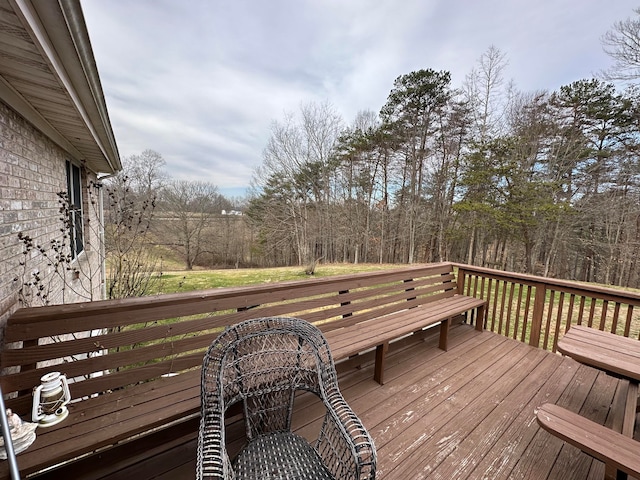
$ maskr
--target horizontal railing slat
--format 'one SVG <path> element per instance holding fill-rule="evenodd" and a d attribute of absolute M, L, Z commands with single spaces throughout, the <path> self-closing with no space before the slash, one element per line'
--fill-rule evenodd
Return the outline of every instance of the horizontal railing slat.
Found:
<path fill-rule="evenodd" d="M 63 368 L 66 375 L 71 378 L 86 376 L 102 372 L 144 363 L 171 356 L 176 356 L 196 350 L 202 351 L 204 356 L 204 351 L 218 335 L 218 333 L 209 333 L 140 347 L 124 351 L 111 352 L 104 355 L 99 355 L 89 358 L 79 359 L 65 363 L 63 367 L 55 366 L 51 369 Z M 44 373 L 40 370 L 26 370 L 6 377 L 3 387 L 9 391 L 18 391 L 28 389 L 39 383 L 39 379 Z"/>

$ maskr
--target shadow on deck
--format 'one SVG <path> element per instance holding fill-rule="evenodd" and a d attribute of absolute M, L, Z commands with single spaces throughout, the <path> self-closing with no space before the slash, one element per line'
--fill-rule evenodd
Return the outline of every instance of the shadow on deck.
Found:
<path fill-rule="evenodd" d="M 378 454 L 378 479 L 488 479 L 511 478 L 534 479 L 603 479 L 604 465 L 538 428 L 535 418 L 535 408 L 546 402 L 556 403 L 603 424 L 610 422 L 609 409 L 618 386 L 618 380 L 564 357 L 488 332 L 478 332 L 464 324 L 451 329 L 449 352 L 437 349 L 437 336 L 392 350 L 387 360 L 384 387 L 373 381 L 372 364 L 340 373 L 340 390 L 374 437 Z M 151 459 L 102 478 L 114 479 L 127 478 L 190 479 L 194 477 L 196 445 L 193 433 L 185 433 L 183 438 L 174 438 L 170 449 Z M 319 428 L 321 407 L 312 397 L 303 395 L 297 401 L 294 426 L 301 435 L 310 435 Z M 231 451 L 241 443 L 242 429 L 238 423 L 230 422 L 227 439 L 236 439 L 229 447 Z"/>

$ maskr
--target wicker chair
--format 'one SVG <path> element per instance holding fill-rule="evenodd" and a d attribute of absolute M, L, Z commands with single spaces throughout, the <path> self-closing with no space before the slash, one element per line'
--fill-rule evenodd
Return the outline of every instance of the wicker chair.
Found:
<path fill-rule="evenodd" d="M 335 368 L 328 345 L 320 331 L 308 322 L 293 318 L 261 318 L 243 322 L 227 329 L 213 342 L 204 358 L 202 373 L 201 395 L 202 407 L 198 446 L 197 479 L 374 479 L 376 464 L 375 447 L 369 434 L 339 392 Z M 294 398 L 298 390 L 311 391 L 320 398 L 327 410 L 317 439 L 311 446 L 304 438 L 290 431 Z M 225 445 L 224 415 L 229 406 L 242 401 L 248 443 L 231 463 Z"/>

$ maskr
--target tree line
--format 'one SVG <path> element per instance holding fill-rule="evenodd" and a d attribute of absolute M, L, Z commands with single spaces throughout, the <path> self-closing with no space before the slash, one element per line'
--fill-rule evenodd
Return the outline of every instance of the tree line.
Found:
<path fill-rule="evenodd" d="M 262 260 L 271 265 L 312 263 L 321 258 L 331 262 L 374 262 L 411 263 L 449 260 L 563 278 L 633 286 L 640 285 L 637 261 L 640 251 L 640 164 L 638 160 L 640 101 L 636 87 L 619 90 L 614 83 L 601 79 L 581 79 L 551 92 L 520 93 L 502 77 L 507 59 L 493 46 L 480 59 L 461 87 L 453 88 L 449 72 L 425 69 L 398 76 L 380 112 L 360 112 L 352 124 L 346 127 L 330 103 L 308 104 L 282 121 L 274 122 L 262 164 L 254 176 L 254 195 L 247 210 Z"/>

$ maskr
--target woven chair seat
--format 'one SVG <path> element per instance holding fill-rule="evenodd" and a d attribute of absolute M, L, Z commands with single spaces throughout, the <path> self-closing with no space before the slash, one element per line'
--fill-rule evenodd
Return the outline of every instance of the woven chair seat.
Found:
<path fill-rule="evenodd" d="M 328 472 L 317 452 L 304 438 L 289 432 L 280 432 L 272 434 L 262 435 L 256 438 L 247 445 L 233 462 L 235 475 L 237 480 L 335 480 L 333 476 Z"/>

